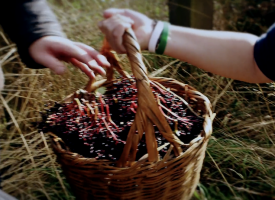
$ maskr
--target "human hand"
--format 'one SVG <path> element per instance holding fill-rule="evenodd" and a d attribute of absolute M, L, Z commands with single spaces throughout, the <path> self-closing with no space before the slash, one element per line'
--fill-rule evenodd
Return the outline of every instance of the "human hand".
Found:
<path fill-rule="evenodd" d="M 79 68 L 90 78 L 94 78 L 95 76 L 94 71 L 102 75 L 106 75 L 104 69 L 100 66 L 109 67 L 110 65 L 106 58 L 91 47 L 82 43 L 74 42 L 68 39 L 56 36 L 46 36 L 39 39 L 32 44 L 29 49 L 30 56 L 38 63 L 44 66 L 49 68 L 57 74 L 62 74 L 65 72 L 66 68 L 64 64 L 60 61 L 71 62 L 75 66 Z"/>
<path fill-rule="evenodd" d="M 132 10 L 126 9 L 120 9 L 112 8 L 104 11 L 104 16 L 105 20 L 99 22 L 98 25 L 102 32 L 105 34 L 108 41 L 113 50 L 114 50 L 118 53 L 124 53 L 127 51 L 123 45 L 123 35 L 126 29 L 132 27 L 133 31 L 134 31 L 138 41 L 142 50 L 148 49 L 149 40 L 153 30 L 154 21 L 146 16 L 138 12 Z"/>

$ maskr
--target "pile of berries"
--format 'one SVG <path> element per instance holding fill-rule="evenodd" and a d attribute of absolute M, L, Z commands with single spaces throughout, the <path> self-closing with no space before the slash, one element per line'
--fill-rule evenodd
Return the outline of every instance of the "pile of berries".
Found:
<path fill-rule="evenodd" d="M 113 84 L 112 90 L 107 91 L 105 94 L 93 93 L 88 93 L 82 90 L 78 91 L 76 98 L 71 103 L 56 103 L 51 106 L 47 105 L 45 112 L 41 112 L 43 119 L 39 127 L 40 131 L 47 132 L 52 132 L 62 139 L 71 151 L 88 158 L 105 159 L 116 161 L 120 158 L 131 126 L 134 120 L 136 111 L 138 107 L 137 98 L 137 91 L 136 84 L 134 79 L 121 78 L 117 80 Z M 199 135 L 203 128 L 203 118 L 193 114 L 181 100 L 170 92 L 162 89 L 151 81 L 151 88 L 161 111 L 164 115 L 171 128 L 180 140 L 186 144 Z M 144 134 L 139 144 L 136 158 L 137 160 L 147 153 L 145 135 Z M 154 124 L 157 143 L 159 147 L 168 142 L 161 134 Z M 161 158 L 165 155 L 169 147 L 167 146 L 159 152 Z"/>

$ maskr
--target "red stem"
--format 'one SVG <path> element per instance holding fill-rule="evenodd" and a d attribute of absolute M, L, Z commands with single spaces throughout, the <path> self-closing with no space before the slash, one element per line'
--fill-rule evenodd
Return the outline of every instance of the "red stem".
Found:
<path fill-rule="evenodd" d="M 102 118 L 102 120 L 104 123 L 107 129 L 111 134 L 114 139 L 117 140 L 118 140 L 117 137 L 109 127 L 105 119 L 106 118 Z"/>

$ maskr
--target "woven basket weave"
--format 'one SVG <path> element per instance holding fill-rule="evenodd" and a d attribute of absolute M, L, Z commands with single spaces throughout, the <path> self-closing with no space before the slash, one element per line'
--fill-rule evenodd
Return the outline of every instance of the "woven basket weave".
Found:
<path fill-rule="evenodd" d="M 192 87 L 169 78 L 148 78 L 146 70 L 142 60 L 140 49 L 133 32 L 130 28 L 124 35 L 124 42 L 138 89 L 138 109 L 133 124 L 130 129 L 126 143 L 121 156 L 117 163 L 116 167 L 110 166 L 111 161 L 103 160 L 97 160 L 93 158 L 85 158 L 78 154 L 69 151 L 60 138 L 53 134 L 52 135 L 53 148 L 62 167 L 64 173 L 78 200 L 103 199 L 117 199 L 164 200 L 190 199 L 198 183 L 208 141 L 212 131 L 212 123 L 214 116 L 210 108 L 210 102 L 206 97 Z M 194 103 L 191 109 L 195 112 L 202 112 L 204 119 L 204 130 L 193 140 L 188 144 L 183 144 L 173 133 L 166 120 L 160 111 L 150 88 L 150 81 L 165 89 L 170 87 L 170 91 L 184 99 L 186 103 L 192 101 Z M 122 76 L 126 77 L 129 75 L 122 70 L 118 64 L 114 64 L 111 68 L 107 70 L 107 79 L 101 80 L 97 82 L 91 82 L 87 85 L 86 90 L 91 91 L 103 86 L 108 89 L 112 88 L 114 67 Z M 159 160 L 158 151 L 166 145 L 157 148 L 153 125 L 154 123 L 169 143 L 165 146 L 171 144 L 167 153 L 162 160 Z M 143 132 L 145 132 L 147 148 L 148 154 L 144 155 L 139 161 L 135 161 L 136 149 Z M 105 55 L 111 52 L 104 52 Z M 138 134 L 134 133 L 138 130 Z"/>

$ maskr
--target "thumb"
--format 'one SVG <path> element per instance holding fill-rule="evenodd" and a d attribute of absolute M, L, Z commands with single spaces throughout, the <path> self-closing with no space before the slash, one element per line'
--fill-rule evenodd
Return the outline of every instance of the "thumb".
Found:
<path fill-rule="evenodd" d="M 40 62 L 40 64 L 50 69 L 55 73 L 59 75 L 61 75 L 65 73 L 66 69 L 65 65 L 59 60 L 53 56 L 51 55 L 44 55 L 44 57 L 43 61 Z"/>

